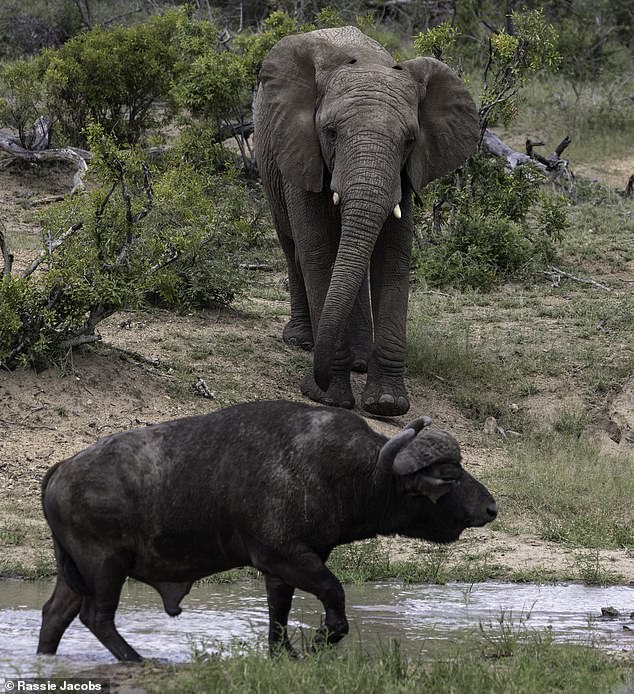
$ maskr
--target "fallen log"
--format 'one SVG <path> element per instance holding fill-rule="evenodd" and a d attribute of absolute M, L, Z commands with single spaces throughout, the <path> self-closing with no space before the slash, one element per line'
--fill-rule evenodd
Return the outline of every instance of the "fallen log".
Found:
<path fill-rule="evenodd" d="M 45 116 L 40 116 L 36 120 L 30 133 L 25 137 L 23 142 L 18 138 L 10 134 L 0 133 L 0 150 L 4 151 L 11 155 L 13 159 L 8 162 L 6 166 L 16 159 L 33 163 L 52 161 L 64 161 L 73 163 L 76 167 L 71 194 L 85 189 L 83 178 L 87 170 L 87 162 L 91 160 L 93 154 L 86 150 L 72 147 L 50 148 L 50 131 L 52 124 L 52 120 Z"/>
<path fill-rule="evenodd" d="M 536 152 L 534 148 L 544 143 L 526 139 L 526 153 L 519 152 L 508 145 L 498 136 L 487 128 L 482 137 L 480 148 L 486 155 L 505 159 L 509 168 L 514 169 L 521 165 L 532 164 L 542 171 L 554 186 L 570 191 L 574 179 L 574 175 L 569 166 L 569 161 L 560 157 L 571 141 L 567 135 L 559 144 L 555 150 L 549 157 L 545 157 Z"/>

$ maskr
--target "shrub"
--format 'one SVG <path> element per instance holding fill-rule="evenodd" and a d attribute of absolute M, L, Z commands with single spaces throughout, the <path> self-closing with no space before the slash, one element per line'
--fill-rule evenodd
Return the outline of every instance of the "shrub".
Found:
<path fill-rule="evenodd" d="M 122 143 L 137 143 L 146 129 L 157 123 L 155 109 L 157 103 L 166 98 L 174 76 L 178 53 L 173 39 L 177 26 L 187 19 L 182 11 L 172 11 L 150 18 L 147 22 L 131 28 L 116 27 L 108 29 L 97 27 L 88 32 L 75 36 L 59 49 L 44 51 L 43 58 L 47 63 L 44 80 L 47 91 L 49 108 L 57 120 L 63 136 L 72 144 L 85 145 L 84 127 L 89 119 L 95 120 Z"/>
<path fill-rule="evenodd" d="M 164 172 L 155 186 L 155 205 L 147 220 L 148 226 L 154 230 L 149 256 L 168 255 L 164 267 L 154 274 L 148 290 L 149 299 L 169 307 L 179 309 L 228 305 L 245 290 L 248 282 L 247 271 L 240 267 L 246 251 L 262 246 L 266 232 L 262 222 L 261 196 L 254 196 L 248 185 L 230 173 L 220 176 L 201 176 L 190 166 L 181 166 Z"/>
<path fill-rule="evenodd" d="M 28 148 L 30 144 L 29 136 L 38 117 L 44 114 L 42 110 L 44 94 L 43 81 L 44 65 L 42 61 L 37 59 L 16 61 L 6 64 L 0 71 L 0 86 L 1 90 L 0 103 L 0 125 L 9 127 L 16 131 L 22 146 Z"/>
<path fill-rule="evenodd" d="M 431 213 L 419 214 L 417 228 L 418 244 L 414 255 L 419 277 L 432 285 L 488 290 L 499 282 L 526 277 L 554 260 L 556 242 L 560 240 L 566 221 L 565 200 L 543 191 L 539 185 L 545 178 L 533 167 L 519 167 L 511 171 L 505 169 L 503 161 L 486 157 L 479 153 L 472 156 L 457 176 L 446 177 L 429 188 L 424 200 L 434 208 Z"/>
<path fill-rule="evenodd" d="M 505 169 L 505 160 L 489 159 L 477 151 L 457 175 L 452 174 L 431 185 L 425 193 L 425 200 L 432 208 L 431 215 L 421 216 L 417 232 L 419 241 L 416 257 L 419 277 L 432 284 L 486 290 L 503 281 L 522 278 L 553 259 L 555 246 L 567 224 L 563 198 L 547 195 L 541 188 L 546 179 L 536 167 L 524 165 L 513 170 Z M 480 126 L 482 133 L 496 118 L 508 124 L 516 115 L 519 89 L 540 69 L 555 67 L 559 59 L 554 48 L 556 35 L 552 27 L 547 25 L 540 10 L 523 14 L 514 13 L 509 17 L 514 34 L 500 31 L 491 35 L 488 41 L 488 58 L 484 70 L 479 112 Z M 460 33 L 445 23 L 418 36 L 415 43 L 419 51 L 432 52 L 439 58 L 451 51 Z"/>
<path fill-rule="evenodd" d="M 119 150 L 99 125 L 90 126 L 88 137 L 97 184 L 85 195 L 71 197 L 48 211 L 43 220 L 43 250 L 30 268 L 20 277 L 7 272 L 0 275 L 0 362 L 11 369 L 17 365 L 43 367 L 74 346 L 100 339 L 95 329 L 100 321 L 120 309 L 135 307 L 148 298 L 179 308 L 229 304 L 246 285 L 247 278 L 239 266 L 243 255 L 262 242 L 263 234 L 259 210 L 252 205 L 246 187 L 231 176 L 207 178 L 186 165 L 170 163 L 164 170 L 151 169 L 136 149 Z"/>

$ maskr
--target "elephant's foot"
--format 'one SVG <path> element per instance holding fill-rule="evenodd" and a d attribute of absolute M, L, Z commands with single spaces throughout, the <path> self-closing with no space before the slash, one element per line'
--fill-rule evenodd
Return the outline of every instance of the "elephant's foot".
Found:
<path fill-rule="evenodd" d="M 283 332 L 283 341 L 290 346 L 299 347 L 308 351 L 312 350 L 314 346 L 314 339 L 310 322 L 303 321 L 299 319 L 291 319 L 285 326 Z"/>
<path fill-rule="evenodd" d="M 314 401 L 327 405 L 349 409 L 353 409 L 355 401 L 350 384 L 349 379 L 343 376 L 334 376 L 327 392 L 322 391 L 315 382 L 312 373 L 308 373 L 303 379 L 300 386 L 302 394 Z"/>
<path fill-rule="evenodd" d="M 401 379 L 396 380 L 398 381 L 384 383 L 378 382 L 373 382 L 367 384 L 362 397 L 362 406 L 364 410 L 375 415 L 388 416 L 396 416 L 404 414 L 410 409 L 410 402 L 404 385 Z"/>

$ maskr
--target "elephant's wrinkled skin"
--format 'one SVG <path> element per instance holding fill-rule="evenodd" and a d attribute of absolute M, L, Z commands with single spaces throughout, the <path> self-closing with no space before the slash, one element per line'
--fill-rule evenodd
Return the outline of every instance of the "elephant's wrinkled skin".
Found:
<path fill-rule="evenodd" d="M 152 586 L 161 594 L 166 612 L 174 617 L 181 612 L 179 604 L 196 579 L 234 567 L 252 565 L 264 573 L 270 614 L 269 639 L 271 650 L 292 650 L 286 628 L 295 587 L 313 593 L 326 607 L 325 625 L 317 639 L 335 643 L 348 632 L 343 586 L 324 564 L 334 546 L 382 534 L 396 534 L 450 543 L 467 527 L 483 525 L 496 517 L 496 504 L 486 488 L 461 468 L 458 443 L 447 433 L 429 430 L 419 433 L 431 420 L 421 417 L 391 439 L 376 433 L 358 415 L 339 409 L 281 401 L 240 404 L 208 415 L 177 420 L 109 436 L 49 470 L 42 484 L 43 511 L 53 534 L 58 571 L 56 588 L 43 610 L 38 653 L 54 654 L 65 630 L 76 615 L 119 660 L 140 660 L 140 656 L 119 634 L 113 621 L 123 583 L 128 575 Z"/>
<path fill-rule="evenodd" d="M 291 318 L 284 330 L 284 341 L 310 349 L 314 344 L 314 371 L 303 380 L 302 392 L 315 401 L 350 408 L 355 403 L 350 385 L 350 369 L 369 371 L 361 405 L 371 413 L 391 416 L 405 413 L 410 406 L 404 383 L 406 317 L 412 238 L 412 192 L 461 165 L 475 148 L 479 135 L 476 107 L 459 77 L 443 63 L 429 57 L 397 63 L 380 45 L 351 26 L 286 37 L 274 45 L 261 69 L 255 117 L 257 159 L 278 235 L 287 259 L 291 299 Z"/>

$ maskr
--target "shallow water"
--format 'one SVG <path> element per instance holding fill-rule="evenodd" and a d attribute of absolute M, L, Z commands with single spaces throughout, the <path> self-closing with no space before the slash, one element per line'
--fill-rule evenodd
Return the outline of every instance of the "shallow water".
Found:
<path fill-rule="evenodd" d="M 410 653 L 437 653 L 446 641 L 482 626 L 493 635 L 500 630 L 500 620 L 515 630 L 549 630 L 556 640 L 587 643 L 591 640 L 606 649 L 634 652 L 634 633 L 623 626 L 634 627 L 629 616 L 634 608 L 634 588 L 621 586 L 604 588 L 570 584 L 545 585 L 495 583 L 432 585 L 404 585 L 388 582 L 346 587 L 348 613 L 351 629 L 342 646 L 348 648 L 359 643 L 370 650 L 398 638 L 402 649 Z M 263 580 L 248 580 L 229 584 L 197 584 L 182 602 L 183 612 L 178 618 L 170 618 L 163 612 L 159 595 L 152 589 L 135 581 L 126 583 L 117 615 L 117 626 L 124 637 L 144 656 L 171 662 L 182 662 L 190 660 L 194 649 L 216 652 L 224 646 L 246 643 L 251 646 L 265 644 L 268 616 Z M 48 581 L 0 580 L 0 677 L 50 674 L 53 670 L 70 674 L 100 663 L 114 662 L 114 658 L 77 619 L 63 636 L 57 657 L 35 657 L 41 617 L 40 610 L 52 591 L 53 583 Z M 321 617 L 321 605 L 311 596 L 298 592 L 294 600 L 290 626 L 296 642 L 301 642 L 302 632 L 310 636 Z M 614 606 L 624 616 L 614 619 L 601 619 L 601 607 Z"/>

